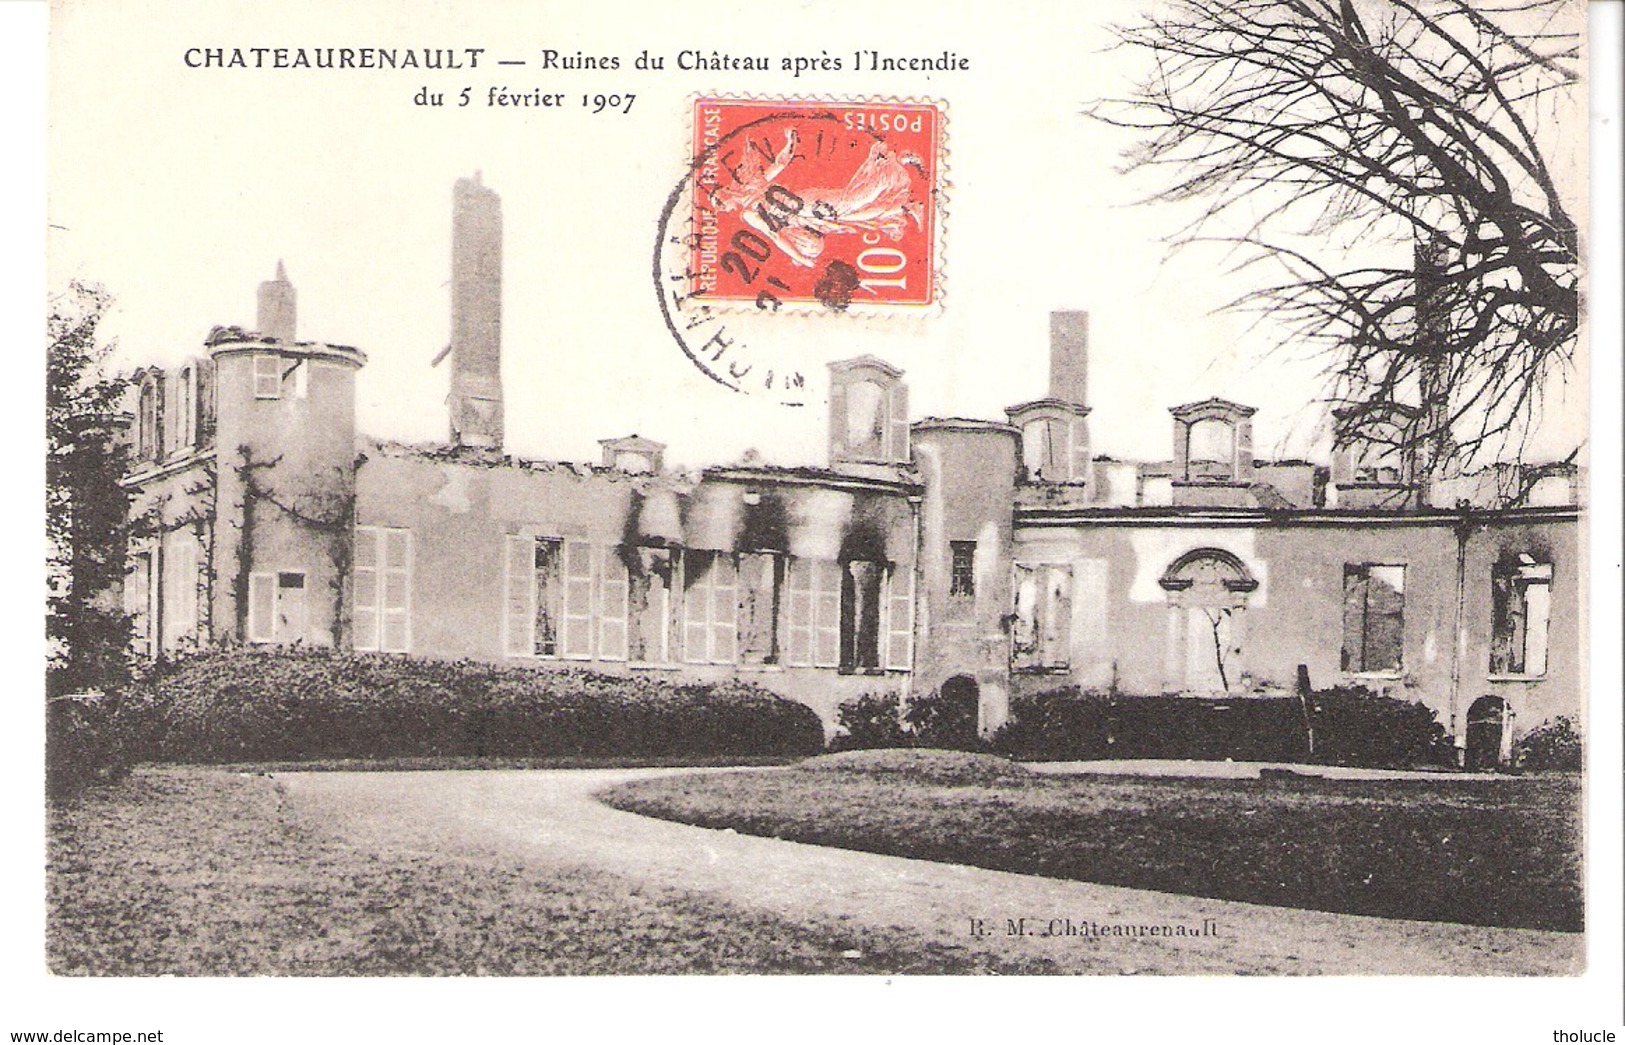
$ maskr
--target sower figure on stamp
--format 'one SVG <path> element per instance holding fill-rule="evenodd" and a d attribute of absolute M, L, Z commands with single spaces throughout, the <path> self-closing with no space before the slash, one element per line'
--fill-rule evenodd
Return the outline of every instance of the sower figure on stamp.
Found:
<path fill-rule="evenodd" d="M 784 129 L 785 146 L 769 160 L 765 151 L 752 147 L 743 163 L 732 171 L 736 182 L 714 190 L 714 205 L 719 212 L 741 211 L 744 222 L 774 242 L 796 266 L 812 267 L 823 252 L 825 236 L 859 233 L 882 233 L 894 242 L 901 239 L 911 219 L 917 228 L 924 228 L 924 207 L 913 195 L 908 168 L 921 169 L 922 161 L 913 153 L 896 154 L 882 139 L 873 142 L 865 159 L 843 188 L 807 188 L 798 195 L 772 191 L 780 176 L 796 161 L 800 138 L 795 127 Z"/>

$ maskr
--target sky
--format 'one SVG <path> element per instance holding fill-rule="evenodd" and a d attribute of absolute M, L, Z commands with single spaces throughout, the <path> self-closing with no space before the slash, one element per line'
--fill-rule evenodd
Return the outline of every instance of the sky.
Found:
<path fill-rule="evenodd" d="M 1273 350 L 1280 332 L 1216 310 L 1253 287 L 1247 275 L 1226 275 L 1214 254 L 1166 254 L 1179 214 L 1133 203 L 1156 184 L 1116 173 L 1129 138 L 1080 114 L 1087 99 L 1123 94 L 1143 68 L 1143 55 L 1111 48 L 1110 22 L 1134 17 L 1129 4 L 1045 5 L 1043 20 L 984 15 L 946 19 L 939 4 L 913 0 L 861 7 L 862 17 L 830 18 L 822 5 L 707 4 L 701 16 L 664 4 L 520 5 L 428 3 L 235 5 L 58 0 L 52 33 L 48 279 L 54 288 L 73 276 L 103 283 L 118 301 L 105 329 L 119 340 L 119 366 L 175 362 L 195 353 L 214 324 L 254 325 L 255 289 L 283 261 L 299 295 L 300 337 L 359 346 L 370 358 L 359 382 L 359 427 L 375 437 L 444 440 L 447 371 L 429 365 L 448 339 L 451 184 L 477 170 L 502 197 L 505 219 L 504 377 L 509 451 L 526 456 L 580 460 L 597 456 L 597 440 L 636 432 L 671 444 L 667 459 L 691 465 L 734 460 L 751 447 L 778 464 L 819 463 L 824 450 L 823 374 L 813 376 L 813 401 L 800 410 L 719 388 L 691 366 L 660 319 L 649 265 L 661 208 L 689 157 L 690 99 L 698 93 L 827 99 L 932 98 L 947 106 L 941 308 L 936 314 L 868 320 L 839 315 L 787 319 L 770 333 L 817 363 L 871 352 L 906 371 L 913 415 L 1003 418 L 1004 407 L 1046 394 L 1048 312 L 1076 308 L 1091 313 L 1091 434 L 1097 453 L 1150 460 L 1171 455 L 1170 406 L 1217 395 L 1258 407 L 1254 445 L 1261 457 L 1324 454 L 1321 366 L 1300 347 Z M 485 47 L 477 71 L 188 69 L 188 47 Z M 678 71 L 678 50 L 739 56 L 842 56 L 842 72 Z M 855 48 L 902 56 L 961 55 L 970 69 L 949 73 L 851 72 Z M 563 91 L 566 108 L 516 110 L 485 105 L 489 89 Z M 538 69 L 543 49 L 620 57 L 618 71 Z M 591 114 L 578 101 L 595 93 L 635 94 L 630 112 Z M 667 57 L 659 74 L 632 68 L 642 51 Z M 422 87 L 448 95 L 448 108 L 414 105 Z M 1580 422 L 1547 442 L 1565 451 L 1584 427 Z M 1408 255 L 1407 243 L 1373 247 Z M 464 85 L 473 104 L 454 107 Z"/>

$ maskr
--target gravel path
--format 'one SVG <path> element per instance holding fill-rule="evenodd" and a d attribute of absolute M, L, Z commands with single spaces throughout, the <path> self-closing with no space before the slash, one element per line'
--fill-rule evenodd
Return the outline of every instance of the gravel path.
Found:
<path fill-rule="evenodd" d="M 848 851 L 686 826 L 614 810 L 592 799 L 595 792 L 620 782 L 691 770 L 613 770 L 277 773 L 297 814 L 307 822 L 366 846 L 435 852 L 490 853 L 561 866 L 598 868 L 642 882 L 694 891 L 796 920 L 845 920 L 880 928 L 901 927 L 948 944 L 1051 959 L 1066 971 L 1084 973 L 1408 974 L 1515 975 L 1577 974 L 1584 969 L 1584 937 L 1572 934 L 1395 920 L 1268 907 L 1046 878 Z M 1206 925 L 1210 936 L 1094 935 L 1115 926 L 1162 926 L 1200 932 Z M 1010 921 L 1021 919 L 1025 935 L 1009 934 Z"/>

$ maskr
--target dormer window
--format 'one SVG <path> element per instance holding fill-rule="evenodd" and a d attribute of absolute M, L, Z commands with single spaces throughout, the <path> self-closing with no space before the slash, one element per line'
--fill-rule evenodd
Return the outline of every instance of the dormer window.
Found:
<path fill-rule="evenodd" d="M 139 393 L 137 438 L 137 457 L 142 460 L 155 460 L 160 456 L 161 434 L 161 423 L 163 414 L 162 387 L 156 372 L 149 372 L 142 380 Z"/>
<path fill-rule="evenodd" d="M 1375 485 L 1393 485 L 1401 482 L 1401 469 L 1396 465 L 1384 465 L 1362 461 L 1354 467 L 1353 481 L 1358 484 Z"/>
<path fill-rule="evenodd" d="M 661 472 L 665 444 L 635 435 L 615 439 L 601 440 L 603 466 L 629 474 L 655 474 Z"/>
<path fill-rule="evenodd" d="M 1189 430 L 1189 454 L 1185 479 L 1192 481 L 1229 481 L 1235 476 L 1236 442 L 1236 428 L 1228 420 L 1211 418 L 1192 423 Z"/>
<path fill-rule="evenodd" d="M 176 376 L 175 385 L 175 403 L 171 449 L 176 450 L 191 448 L 196 442 L 196 381 L 193 366 L 182 367 Z"/>
<path fill-rule="evenodd" d="M 884 455 L 887 424 L 887 393 L 878 381 L 862 380 L 853 383 L 847 387 L 846 451 L 853 457 L 875 460 L 881 459 Z"/>
<path fill-rule="evenodd" d="M 254 399 L 281 399 L 282 360 L 279 355 L 264 353 L 254 355 L 253 372 L 253 381 Z"/>
<path fill-rule="evenodd" d="M 902 372 L 871 355 L 830 364 L 830 463 L 907 463 L 910 455 L 906 385 L 902 383 Z"/>
<path fill-rule="evenodd" d="M 1010 423 L 1020 430 L 1023 472 L 1028 483 L 1085 483 L 1090 473 L 1090 454 L 1087 422 L 1088 408 L 1051 398 L 1021 404 L 1006 410 Z"/>
<path fill-rule="evenodd" d="M 1171 408 L 1175 426 L 1175 466 L 1174 483 L 1179 484 L 1249 484 L 1253 474 L 1251 420 L 1256 409 L 1222 399 L 1213 398 Z"/>
<path fill-rule="evenodd" d="M 1403 404 L 1381 403 L 1344 408 L 1334 411 L 1335 422 L 1331 474 L 1337 506 L 1347 508 L 1375 508 L 1404 509 L 1413 502 L 1415 491 L 1415 431 L 1420 412 Z"/>
<path fill-rule="evenodd" d="M 1062 480 L 1070 475 L 1068 463 L 1070 437 L 1066 426 L 1059 418 L 1046 418 L 1028 422 L 1022 426 L 1022 448 L 1023 464 L 1029 477 L 1042 480 Z"/>

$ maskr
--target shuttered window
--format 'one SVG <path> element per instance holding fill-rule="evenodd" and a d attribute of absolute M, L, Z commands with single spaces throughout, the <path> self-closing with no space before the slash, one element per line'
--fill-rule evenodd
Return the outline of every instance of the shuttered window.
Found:
<path fill-rule="evenodd" d="M 586 542 L 573 540 L 564 542 L 565 572 L 563 599 L 563 634 L 562 655 L 569 659 L 591 659 L 593 652 L 593 546 Z"/>
<path fill-rule="evenodd" d="M 601 563 L 600 576 L 598 658 L 604 660 L 622 661 L 627 659 L 629 578 L 627 565 L 618 548 L 606 547 L 600 549 Z"/>
<path fill-rule="evenodd" d="M 412 585 L 412 534 L 404 528 L 367 526 L 357 528 L 355 542 L 352 636 L 353 649 L 369 651 L 408 652 L 410 648 L 410 604 Z"/>
<path fill-rule="evenodd" d="M 171 601 L 170 622 L 176 639 L 194 635 L 197 625 L 198 593 L 198 546 L 190 537 L 177 540 L 166 566 L 171 572 Z"/>
<path fill-rule="evenodd" d="M 737 659 L 738 582 L 736 565 L 731 554 L 692 550 L 684 555 L 684 626 L 685 658 L 689 663 L 734 663 Z"/>
<path fill-rule="evenodd" d="M 908 671 L 912 669 L 913 637 L 914 572 L 906 566 L 894 566 L 888 573 L 887 621 L 886 630 L 885 667 L 890 670 Z"/>
<path fill-rule="evenodd" d="M 281 399 L 282 359 L 279 355 L 261 353 L 254 356 L 253 371 L 253 389 L 255 399 Z"/>
<path fill-rule="evenodd" d="M 533 657 L 556 657 L 560 655 L 560 636 L 564 615 L 564 542 L 558 538 L 511 535 L 506 538 L 505 623 L 505 650 L 508 656 Z M 590 604 L 590 563 L 589 559 L 588 599 Z"/>
<path fill-rule="evenodd" d="M 250 574 L 249 639 L 255 642 L 294 643 L 308 638 L 308 611 L 305 573 L 301 571 L 259 572 Z"/>
<path fill-rule="evenodd" d="M 788 641 L 785 662 L 792 666 L 838 667 L 840 654 L 840 634 L 841 566 L 836 562 L 808 559 L 792 559 L 787 564 L 786 632 Z"/>

